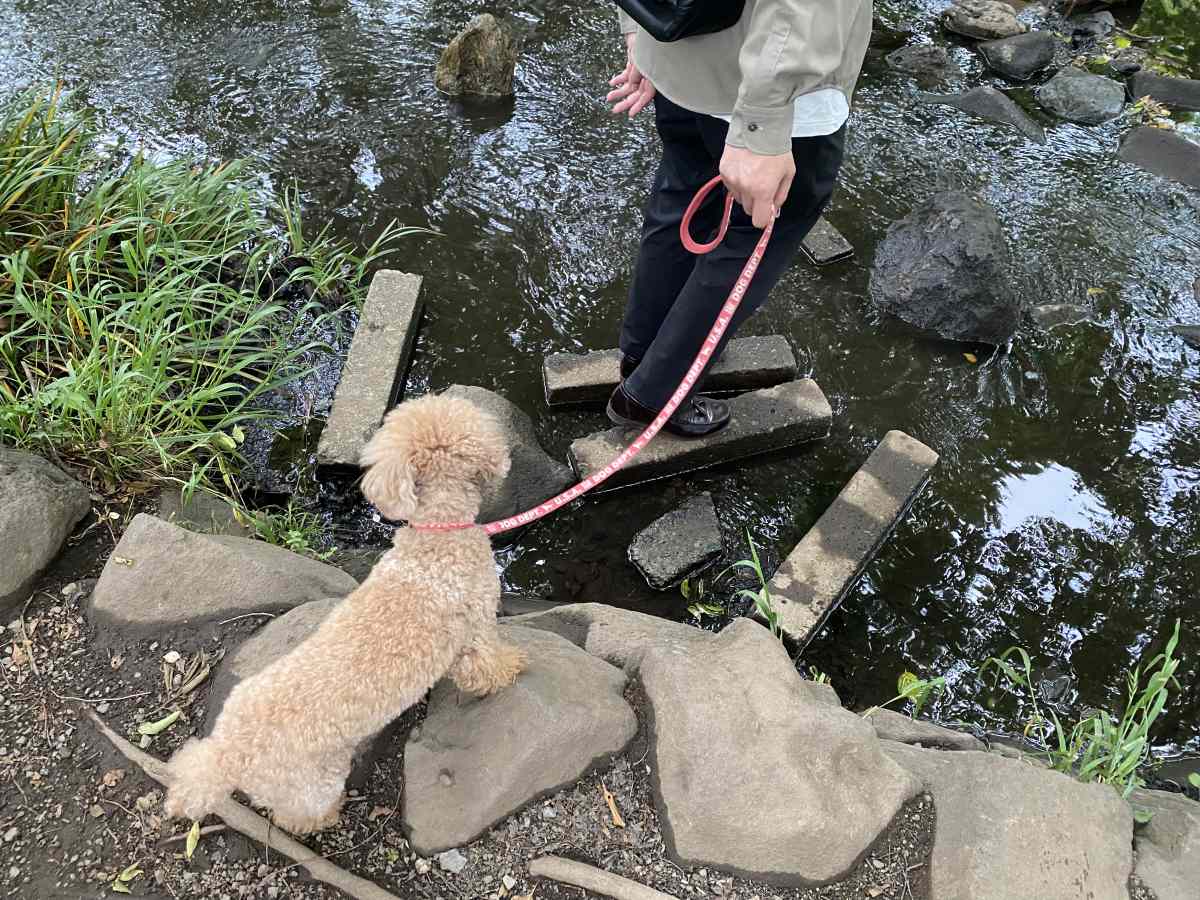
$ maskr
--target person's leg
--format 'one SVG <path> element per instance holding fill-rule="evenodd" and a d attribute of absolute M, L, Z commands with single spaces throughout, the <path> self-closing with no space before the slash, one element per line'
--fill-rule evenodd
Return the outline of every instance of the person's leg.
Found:
<path fill-rule="evenodd" d="M 663 146 L 662 157 L 653 188 L 645 207 L 641 242 L 620 337 L 620 349 L 624 355 L 636 360 L 641 358 L 655 338 L 663 321 L 692 272 L 697 258 L 684 249 L 679 239 L 679 225 L 688 203 L 703 184 L 717 174 L 718 160 L 713 158 L 700 127 L 699 116 L 674 104 L 660 94 L 654 101 L 656 125 Z M 720 204 L 714 200 L 703 207 L 696 216 L 695 233 L 701 236 L 719 224 Z"/>
<path fill-rule="evenodd" d="M 697 261 L 633 374 L 623 384 L 624 393 L 645 408 L 656 411 L 666 404 L 692 363 L 737 278 L 762 234 L 736 204 L 729 228 L 722 244 Z M 820 215 L 831 196 L 842 159 L 845 127 L 831 136 L 794 139 L 793 148 L 797 173 L 758 271 L 713 360 L 717 357 L 738 326 L 765 302 L 771 290 L 794 259 L 803 240 Z M 726 124 L 714 118 L 711 125 L 701 125 L 711 150 L 719 152 L 724 145 Z"/>

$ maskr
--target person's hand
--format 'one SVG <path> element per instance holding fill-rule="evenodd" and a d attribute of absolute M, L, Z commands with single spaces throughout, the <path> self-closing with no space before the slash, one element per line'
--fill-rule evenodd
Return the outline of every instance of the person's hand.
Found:
<path fill-rule="evenodd" d="M 625 37 L 627 52 L 627 63 L 623 71 L 612 78 L 609 83 L 614 89 L 607 94 L 606 102 L 614 104 L 610 112 L 615 115 L 626 113 L 631 119 L 643 110 L 655 97 L 655 87 L 638 69 L 633 60 L 633 50 L 637 32 L 629 32 Z"/>
<path fill-rule="evenodd" d="M 726 188 L 752 219 L 756 228 L 763 229 L 782 207 L 787 197 L 796 171 L 793 156 L 789 153 L 778 155 L 760 155 L 747 150 L 726 145 L 719 167 L 719 171 Z"/>

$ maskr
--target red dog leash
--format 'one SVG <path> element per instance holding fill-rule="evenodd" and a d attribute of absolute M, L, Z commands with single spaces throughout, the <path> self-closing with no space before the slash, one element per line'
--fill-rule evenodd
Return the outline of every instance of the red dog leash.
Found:
<path fill-rule="evenodd" d="M 692 391 L 720 342 L 754 277 L 772 234 L 774 223 L 773 219 L 768 224 L 744 267 L 695 359 L 667 404 L 637 438 L 608 465 L 565 491 L 531 509 L 513 516 L 481 526 L 488 535 L 495 535 L 527 524 L 549 515 L 598 486 L 626 465 L 649 444 Z M 680 227 L 680 236 L 683 246 L 693 254 L 705 254 L 716 248 L 723 240 L 729 225 L 733 201 L 732 195 L 726 196 L 722 220 L 717 237 L 711 243 L 701 244 L 691 238 L 690 229 L 691 220 L 709 193 L 723 182 L 717 175 L 698 191 L 685 212 Z M 478 527 L 473 523 L 427 523 L 411 526 L 419 530 L 446 531 Z"/>

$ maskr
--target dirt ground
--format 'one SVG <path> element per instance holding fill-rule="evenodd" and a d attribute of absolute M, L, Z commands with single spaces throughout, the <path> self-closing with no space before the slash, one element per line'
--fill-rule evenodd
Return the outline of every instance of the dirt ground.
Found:
<path fill-rule="evenodd" d="M 206 633 L 124 645 L 92 632 L 84 615 L 91 585 L 118 532 L 103 519 L 73 543 L 24 608 L 3 618 L 0 644 L 0 898 L 77 900 L 128 895 L 159 898 L 333 898 L 340 893 L 308 879 L 304 870 L 212 821 L 190 861 L 184 853 L 185 824 L 163 820 L 161 788 L 116 752 L 77 712 L 84 704 L 96 710 L 115 730 L 164 758 L 203 722 L 209 676 L 223 654 L 267 620 L 263 617 L 235 620 Z M 557 854 L 593 863 L 681 898 L 712 896 L 740 900 L 863 898 L 918 900 L 927 896 L 927 867 L 934 815 L 932 803 L 926 796 L 911 802 L 849 878 L 832 886 L 786 890 L 727 876 L 715 870 L 679 868 L 667 858 L 654 804 L 645 742 L 640 738 L 611 766 L 498 824 L 479 841 L 432 861 L 416 857 L 402 834 L 399 813 L 403 799 L 402 758 L 407 732 L 424 711 L 416 708 L 389 736 L 368 771 L 352 784 L 340 825 L 305 842 L 318 854 L 404 897 L 451 900 L 583 897 L 584 891 L 529 879 L 527 861 L 543 854 Z M 181 717 L 157 736 L 142 738 L 137 726 L 161 720 L 176 709 Z M 618 827 L 604 794 L 607 788 L 625 827 Z"/>

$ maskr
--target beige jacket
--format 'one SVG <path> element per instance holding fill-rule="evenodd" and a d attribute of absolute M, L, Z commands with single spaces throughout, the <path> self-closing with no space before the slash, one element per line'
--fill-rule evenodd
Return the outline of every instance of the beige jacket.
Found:
<path fill-rule="evenodd" d="M 619 11 L 622 34 L 639 30 L 634 52 L 636 65 L 665 96 L 682 107 L 700 113 L 732 115 L 727 144 L 768 155 L 790 152 L 795 98 L 825 87 L 839 88 L 850 101 L 872 33 L 873 0 L 747 0 L 740 23 L 724 31 L 668 43 L 657 42 L 642 31 L 623 11 Z"/>

